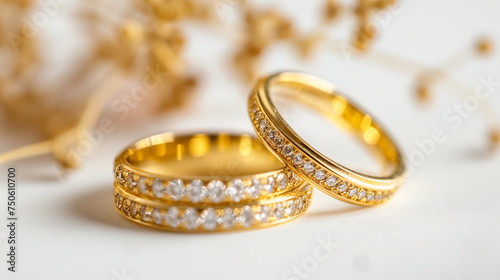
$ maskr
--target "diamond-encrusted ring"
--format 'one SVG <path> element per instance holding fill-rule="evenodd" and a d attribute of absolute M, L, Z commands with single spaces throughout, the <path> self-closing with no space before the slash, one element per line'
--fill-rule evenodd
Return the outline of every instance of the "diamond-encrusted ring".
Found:
<path fill-rule="evenodd" d="M 141 224 L 173 231 L 217 231 L 239 229 L 258 228 L 278 224 L 294 218 L 305 212 L 310 201 L 311 191 L 307 187 L 306 182 L 292 172 L 267 150 L 258 138 L 247 135 L 211 134 L 202 134 L 178 136 L 168 132 L 141 140 L 127 148 L 115 159 L 115 205 L 118 211 L 129 219 Z"/>
<path fill-rule="evenodd" d="M 296 189 L 270 199 L 256 200 L 245 203 L 219 203 L 210 205 L 198 203 L 163 203 L 158 201 L 145 199 L 131 194 L 115 183 L 114 203 L 117 210 L 128 219 L 140 224 L 160 229 L 179 232 L 207 232 L 263 228 L 280 224 L 292 220 L 305 213 L 311 202 L 312 189 L 306 184 Z"/>
<path fill-rule="evenodd" d="M 333 84 L 312 76 L 300 73 L 288 72 L 282 72 L 259 80 L 250 94 L 249 101 L 249 114 L 254 127 L 259 137 L 272 152 L 288 167 L 296 174 L 318 189 L 335 198 L 354 204 L 368 206 L 379 204 L 389 199 L 404 180 L 405 168 L 404 161 L 396 145 L 379 125 L 373 119 L 370 115 L 362 111 L 345 97 L 340 95 Z M 298 100 L 349 130 L 383 160 L 384 164 L 391 170 L 391 174 L 384 176 L 374 176 L 361 173 L 350 169 L 325 156 L 303 140 L 290 126 L 278 111 L 270 96 L 271 87 L 284 89 L 283 93 L 290 97 Z"/>

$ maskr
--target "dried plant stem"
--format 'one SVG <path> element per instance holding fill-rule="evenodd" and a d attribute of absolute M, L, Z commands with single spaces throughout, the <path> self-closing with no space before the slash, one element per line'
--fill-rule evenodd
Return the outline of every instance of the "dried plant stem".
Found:
<path fill-rule="evenodd" d="M 15 149 L 0 155 L 0 164 L 8 163 L 17 160 L 52 153 L 61 161 L 68 152 L 68 147 L 77 144 L 81 139 L 82 132 L 93 127 L 97 121 L 104 106 L 115 93 L 124 74 L 120 71 L 116 71 L 107 76 L 102 83 L 95 89 L 86 105 L 81 117 L 76 124 L 64 132 L 50 139 Z M 61 164 L 68 167 L 76 167 L 66 162 Z"/>

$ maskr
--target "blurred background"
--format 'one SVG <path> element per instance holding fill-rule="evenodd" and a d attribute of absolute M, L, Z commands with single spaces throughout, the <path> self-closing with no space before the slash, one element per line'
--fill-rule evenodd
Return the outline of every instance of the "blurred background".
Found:
<path fill-rule="evenodd" d="M 19 176 L 20 258 L 18 275 L 6 274 L 9 280 L 51 271 L 59 278 L 147 279 L 166 269 L 177 278 L 203 278 L 326 279 L 338 277 L 374 278 L 405 277 L 418 265 L 414 278 L 450 279 L 491 278 L 498 275 L 500 216 L 498 179 L 500 132 L 500 57 L 497 46 L 500 41 L 500 1 L 465 1 L 317 0 L 311 1 L 201 0 L 126 0 L 119 3 L 106 0 L 1 1 L 0 6 L 0 166 L 16 166 Z M 371 209 L 348 206 L 316 191 L 311 211 L 292 224 L 263 231 L 220 235 L 181 235 L 153 231 L 130 225 L 114 211 L 112 203 L 112 161 L 118 152 L 133 141 L 158 132 L 240 132 L 254 134 L 246 109 L 248 93 L 258 77 L 280 71 L 308 72 L 337 84 L 342 92 L 375 116 L 399 143 L 410 167 L 408 181 L 387 205 Z M 297 109 L 282 104 L 281 108 L 296 130 L 319 149 L 354 168 L 364 167 L 368 158 L 359 154 L 349 139 Z M 316 247 L 328 238 L 337 246 L 326 259 L 307 265 Z M 0 232 L 0 250 L 7 251 L 5 227 Z M 293 273 L 294 266 L 305 266 L 306 276 Z M 39 257 L 61 265 L 55 270 Z M 191 269 L 194 262 L 201 269 Z"/>

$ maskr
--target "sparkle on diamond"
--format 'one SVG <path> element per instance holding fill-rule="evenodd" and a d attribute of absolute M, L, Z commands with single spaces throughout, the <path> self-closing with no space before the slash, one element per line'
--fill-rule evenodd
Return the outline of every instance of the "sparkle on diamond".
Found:
<path fill-rule="evenodd" d="M 315 168 L 313 163 L 312 162 L 308 162 L 304 164 L 303 167 L 306 173 L 310 173 L 314 171 Z"/>
<path fill-rule="evenodd" d="M 218 217 L 214 209 L 212 208 L 208 208 L 204 210 L 203 211 L 200 216 L 203 227 L 208 230 L 213 230 L 216 228 L 218 221 Z"/>
<path fill-rule="evenodd" d="M 258 217 L 262 224 L 267 224 L 269 221 L 270 214 L 271 212 L 269 206 L 265 205 L 261 207 L 261 211 Z"/>
<path fill-rule="evenodd" d="M 318 169 L 315 173 L 315 178 L 318 180 L 322 180 L 324 179 L 326 175 L 324 170 L 320 169 Z"/>
<path fill-rule="evenodd" d="M 159 209 L 155 208 L 153 211 L 152 216 L 154 223 L 159 225 L 162 224 L 163 218 L 162 214 Z"/>
<path fill-rule="evenodd" d="M 339 192 L 343 192 L 347 190 L 347 184 L 344 182 L 338 186 L 338 190 Z"/>
<path fill-rule="evenodd" d="M 152 211 L 147 208 L 147 207 L 143 205 L 141 209 L 141 217 L 144 222 L 149 222 L 151 218 L 152 213 L 150 212 Z"/>
<path fill-rule="evenodd" d="M 286 145 L 283 149 L 283 154 L 284 152 L 285 156 L 291 156 L 293 153 L 293 147 L 290 145 Z"/>
<path fill-rule="evenodd" d="M 232 209 L 230 208 L 225 208 L 224 210 L 224 214 L 221 218 L 221 222 L 224 228 L 228 229 L 232 229 L 236 224 L 237 222 L 237 218 L 236 214 L 234 214 Z"/>
<path fill-rule="evenodd" d="M 327 186 L 332 187 L 334 187 L 337 183 L 338 179 L 336 178 L 338 177 L 332 176 L 328 178 L 327 177 L 326 182 Z"/>
<path fill-rule="evenodd" d="M 182 180 L 178 179 L 177 179 L 170 181 L 168 185 L 167 186 L 167 193 L 170 197 L 172 199 L 176 201 L 180 199 L 184 196 L 185 192 L 185 188 Z"/>
<path fill-rule="evenodd" d="M 276 206 L 275 213 L 275 215 L 278 220 L 283 218 L 284 216 L 284 208 L 282 203 L 278 203 Z"/>
<path fill-rule="evenodd" d="M 170 207 L 167 212 L 165 219 L 168 225 L 173 228 L 177 228 L 181 221 L 181 220 L 179 217 L 179 210 L 175 207 Z"/>
<path fill-rule="evenodd" d="M 267 179 L 267 183 L 262 187 L 264 191 L 266 191 L 268 193 L 272 193 L 274 190 L 275 184 L 276 186 L 276 181 L 274 177 L 273 176 L 269 176 Z"/>
<path fill-rule="evenodd" d="M 199 225 L 198 214 L 196 209 L 191 207 L 187 209 L 186 209 L 184 213 L 182 222 L 186 228 L 192 230 L 196 229 Z"/>
<path fill-rule="evenodd" d="M 163 182 L 159 179 L 155 179 L 152 185 L 152 190 L 155 196 L 159 198 L 162 198 L 165 191 L 165 189 L 163 185 Z"/>
<path fill-rule="evenodd" d="M 284 190 L 287 186 L 288 182 L 288 176 L 284 173 L 280 173 L 277 177 L 277 183 L 278 187 L 280 190 Z"/>
<path fill-rule="evenodd" d="M 302 154 L 298 154 L 294 155 L 293 159 L 294 163 L 298 165 L 298 164 L 302 164 L 303 162 L 303 158 Z"/>
<path fill-rule="evenodd" d="M 244 207 L 242 212 L 240 215 L 240 222 L 243 226 L 247 228 L 251 226 L 253 224 L 254 220 L 254 215 L 251 207 L 247 205 L 247 206 Z"/>
<path fill-rule="evenodd" d="M 222 181 L 218 180 L 214 180 L 209 183 L 207 187 L 207 195 L 213 202 L 217 203 L 221 201 L 224 197 L 224 185 Z"/>
<path fill-rule="evenodd" d="M 360 200 L 365 197 L 366 191 L 364 189 L 360 189 L 357 194 L 357 198 Z"/>
<path fill-rule="evenodd" d="M 191 201 L 195 203 L 202 201 L 206 194 L 206 189 L 201 180 L 193 180 L 187 187 L 187 193 Z"/>
<path fill-rule="evenodd" d="M 249 197 L 255 199 L 259 197 L 261 193 L 262 187 L 261 183 L 259 179 L 253 179 L 250 187 L 246 189 L 246 191 Z"/>
<path fill-rule="evenodd" d="M 372 193 L 368 193 L 366 196 L 366 198 L 367 202 L 368 202 L 374 199 L 374 194 Z"/>
<path fill-rule="evenodd" d="M 348 196 L 352 197 L 356 195 L 357 191 L 357 188 L 353 187 L 355 188 L 352 188 L 350 191 L 349 189 Z"/>
<path fill-rule="evenodd" d="M 127 180 L 127 184 L 129 189 L 131 190 L 135 187 L 136 187 L 137 184 L 138 183 L 133 180 L 133 174 L 131 173 L 129 173 Z"/>
<path fill-rule="evenodd" d="M 140 177 L 137 183 L 138 188 L 140 192 L 144 194 L 147 193 L 148 189 L 145 181 L 147 180 L 143 177 Z"/>
<path fill-rule="evenodd" d="M 241 179 L 233 179 L 235 180 L 231 181 L 225 191 L 227 196 L 231 198 L 234 202 L 239 202 L 243 196 L 244 194 L 244 185 Z"/>

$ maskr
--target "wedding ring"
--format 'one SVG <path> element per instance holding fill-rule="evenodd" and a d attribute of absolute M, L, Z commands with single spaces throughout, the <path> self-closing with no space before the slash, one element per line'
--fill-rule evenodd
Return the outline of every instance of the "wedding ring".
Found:
<path fill-rule="evenodd" d="M 141 140 L 127 148 L 115 159 L 115 193 L 114 200 L 116 209 L 128 219 L 146 226 L 173 231 L 188 232 L 217 231 L 261 228 L 279 224 L 293 219 L 303 214 L 309 205 L 312 189 L 271 154 L 257 138 L 248 135 L 204 134 L 177 136 L 172 133 L 165 133 Z"/>
<path fill-rule="evenodd" d="M 340 94 L 333 84 L 306 74 L 289 72 L 283 72 L 259 80 L 250 94 L 248 106 L 251 120 L 255 130 L 268 149 L 296 174 L 318 189 L 333 197 L 346 202 L 359 205 L 369 206 L 381 203 L 389 199 L 404 180 L 405 165 L 401 155 L 396 145 L 387 134 L 373 118 Z M 296 99 L 327 117 L 356 136 L 361 142 L 382 159 L 383 167 L 390 171 L 388 175 L 380 176 L 367 175 L 353 170 L 344 166 L 325 156 L 302 139 L 290 126 L 278 111 L 271 97 L 270 90 L 276 87 L 286 90 L 287 96 Z"/>

